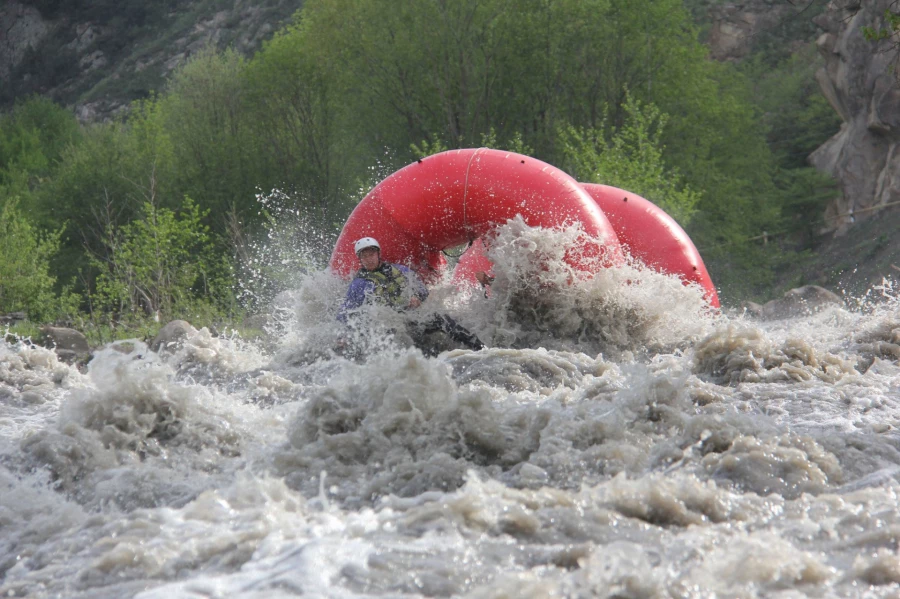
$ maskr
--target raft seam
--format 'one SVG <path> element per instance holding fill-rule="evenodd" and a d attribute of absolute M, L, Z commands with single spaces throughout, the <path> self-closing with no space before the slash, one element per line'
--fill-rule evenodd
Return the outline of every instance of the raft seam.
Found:
<path fill-rule="evenodd" d="M 467 220 L 467 198 L 468 186 L 469 172 L 472 162 L 476 156 L 483 148 L 479 148 L 472 153 L 467 163 L 464 182 L 464 191 L 462 205 L 463 226 L 469 238 L 470 245 L 473 240 Z"/>

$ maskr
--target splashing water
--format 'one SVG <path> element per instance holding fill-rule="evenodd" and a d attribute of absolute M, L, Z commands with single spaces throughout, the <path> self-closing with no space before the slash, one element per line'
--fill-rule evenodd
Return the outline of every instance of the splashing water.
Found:
<path fill-rule="evenodd" d="M 831 307 L 804 317 L 765 322 L 705 308 L 701 291 L 632 263 L 588 278 L 574 276 L 561 257 L 580 231 L 541 232 L 515 220 L 500 229 L 489 250 L 497 276 L 489 297 L 441 282 L 420 310 L 449 313 L 490 346 L 478 353 L 451 347 L 432 358 L 409 346 L 401 316 L 373 306 L 365 316 L 369 325 L 349 332 L 334 319 L 347 284 L 313 269 L 278 300 L 282 315 L 277 342 L 264 347 L 200 330 L 178 347 L 155 354 L 139 341 L 101 348 L 83 373 L 24 340 L 0 343 L 0 594 L 12 597 L 544 597 L 894 597 L 900 581 L 898 486 L 900 471 L 900 304 L 890 280 L 849 308 Z M 352 334 L 366 351 L 348 357 L 334 344 Z"/>
<path fill-rule="evenodd" d="M 245 239 L 240 225 L 231 233 L 238 248 L 237 259 L 239 272 L 236 295 L 244 304 L 257 309 L 271 304 L 278 295 L 299 286 L 307 274 L 323 270 L 337 235 L 321 225 L 321 217 L 301 207 L 310 203 L 282 190 L 275 189 L 267 193 L 258 193 L 256 199 L 263 222 L 265 235 L 263 240 L 253 238 Z"/>

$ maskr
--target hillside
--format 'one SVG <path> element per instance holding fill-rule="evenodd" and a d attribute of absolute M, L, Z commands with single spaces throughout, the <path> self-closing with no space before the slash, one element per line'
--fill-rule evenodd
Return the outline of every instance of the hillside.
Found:
<path fill-rule="evenodd" d="M 74 108 L 81 121 L 104 120 L 121 112 L 132 101 L 162 90 L 170 73 L 203 47 L 211 45 L 219 49 L 231 47 L 245 55 L 251 55 L 303 5 L 302 0 L 167 0 L 155 2 L 136 0 L 117 2 L 107 0 L 35 1 L 6 0 L 0 7 L 0 108 L 7 108 L 18 98 L 37 93 Z"/>

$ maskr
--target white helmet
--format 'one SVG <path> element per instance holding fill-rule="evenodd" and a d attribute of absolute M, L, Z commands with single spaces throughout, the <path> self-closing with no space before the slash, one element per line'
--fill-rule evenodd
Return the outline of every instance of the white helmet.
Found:
<path fill-rule="evenodd" d="M 371 237 L 363 237 L 355 242 L 354 246 L 354 250 L 357 255 L 364 249 L 371 247 L 377 248 L 380 252 L 381 248 L 379 242 L 375 239 Z"/>

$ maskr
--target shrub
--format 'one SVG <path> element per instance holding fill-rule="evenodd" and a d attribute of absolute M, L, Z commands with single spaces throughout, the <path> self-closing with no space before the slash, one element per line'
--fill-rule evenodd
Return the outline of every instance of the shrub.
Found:
<path fill-rule="evenodd" d="M 688 223 L 695 210 L 700 194 L 689 187 L 680 174 L 665 164 L 661 136 L 668 117 L 652 104 L 643 104 L 629 96 L 624 103 L 626 118 L 624 124 L 610 135 L 605 135 L 602 130 L 565 128 L 560 132 L 562 150 L 566 160 L 566 167 L 581 181 L 606 184 L 622 188 L 642 196 L 657 204 L 683 226 Z"/>
<path fill-rule="evenodd" d="M 100 270 L 92 300 L 95 306 L 121 316 L 166 318 L 179 317 L 190 318 L 197 315 L 208 318 L 230 301 L 230 268 L 226 260 L 216 257 L 215 245 L 207 227 L 202 221 L 207 214 L 186 196 L 180 213 L 145 202 L 140 217 L 118 229 L 108 229 L 106 257 L 93 256 L 92 265 Z"/>
<path fill-rule="evenodd" d="M 62 229 L 48 233 L 42 233 L 35 229 L 18 209 L 18 198 L 11 198 L 0 210 L 0 313 L 25 311 L 31 320 L 48 321 L 74 314 L 77 310 L 78 298 L 66 288 L 58 296 L 54 291 L 55 278 L 50 273 L 50 260 L 57 252 Z"/>

